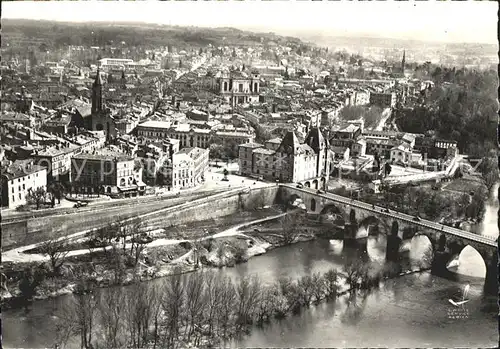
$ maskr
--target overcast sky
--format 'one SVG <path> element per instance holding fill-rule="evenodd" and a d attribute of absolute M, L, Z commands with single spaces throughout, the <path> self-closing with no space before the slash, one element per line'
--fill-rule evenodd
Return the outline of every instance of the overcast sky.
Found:
<path fill-rule="evenodd" d="M 89 21 L 131 21 L 177 25 L 210 26 L 227 26 L 245 29 L 264 30 L 284 34 L 291 31 L 297 33 L 298 29 L 319 34 L 347 36 L 351 34 L 358 34 L 383 37 L 450 42 L 497 43 L 497 16 L 498 6 L 496 1 L 445 1 L 441 2 L 427 1 L 411 1 L 397 2 L 391 1 L 371 2 L 323 1 L 319 2 L 299 1 L 211 1 L 170 1 L 166 2 L 148 1 L 97 1 L 3 1 L 2 6 L 2 18 L 18 18 L 84 22 Z"/>

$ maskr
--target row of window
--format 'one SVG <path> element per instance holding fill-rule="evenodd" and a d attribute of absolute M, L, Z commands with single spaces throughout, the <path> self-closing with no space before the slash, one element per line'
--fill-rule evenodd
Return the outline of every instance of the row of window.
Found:
<path fill-rule="evenodd" d="M 21 181 L 21 178 L 24 182 L 26 179 L 26 177 L 21 177 L 19 178 L 18 179 L 18 183 L 22 182 Z M 31 179 L 31 175 L 28 175 L 27 178 L 28 180 Z M 11 184 L 13 185 L 15 180 L 11 180 Z M 34 176 L 37 177 L 38 177 L 38 173 L 35 173 Z"/>

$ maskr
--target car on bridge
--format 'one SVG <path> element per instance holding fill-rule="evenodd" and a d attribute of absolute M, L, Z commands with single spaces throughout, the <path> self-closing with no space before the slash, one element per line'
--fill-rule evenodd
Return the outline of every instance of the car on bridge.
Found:
<path fill-rule="evenodd" d="M 418 216 L 416 216 L 412 218 L 414 219 L 412 220 L 417 221 L 421 221 L 421 218 Z"/>
<path fill-rule="evenodd" d="M 303 184 L 299 184 L 301 183 L 297 184 L 297 186 L 295 187 L 302 189 L 304 187 Z"/>
<path fill-rule="evenodd" d="M 88 206 L 88 202 L 86 202 L 78 201 L 74 206 L 74 208 L 77 208 L 84 207 Z"/>
<path fill-rule="evenodd" d="M 317 194 L 325 194 L 325 191 L 324 191 L 320 189 L 318 189 L 317 192 Z"/>

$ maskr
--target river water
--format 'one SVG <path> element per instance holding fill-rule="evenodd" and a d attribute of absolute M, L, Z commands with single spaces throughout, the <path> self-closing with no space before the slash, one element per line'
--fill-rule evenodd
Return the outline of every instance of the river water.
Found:
<path fill-rule="evenodd" d="M 497 222 L 498 218 L 499 203 L 498 192 L 499 187 L 500 183 L 496 183 L 491 189 L 489 197 L 486 202 L 485 206 L 485 210 L 483 218 L 481 222 L 477 228 L 477 232 L 481 235 L 490 236 L 496 238 L 499 234 Z"/>
<path fill-rule="evenodd" d="M 300 313 L 279 321 L 275 320 L 261 328 L 255 327 L 249 336 L 227 344 L 233 347 L 374 347 L 378 346 L 393 347 L 420 347 L 439 346 L 494 347 L 498 342 L 498 334 L 496 297 L 484 296 L 482 290 L 484 271 L 476 255 L 464 255 L 461 262 L 473 263 L 478 268 L 468 268 L 469 275 L 465 278 L 459 277 L 454 281 L 434 276 L 426 272 L 408 275 L 384 282 L 380 289 L 362 297 L 349 301 L 344 297 L 309 308 Z M 273 250 L 264 255 L 252 258 L 247 263 L 219 270 L 235 279 L 244 278 L 256 274 L 266 283 L 272 283 L 280 276 L 298 277 L 316 272 L 324 272 L 332 268 L 341 268 L 344 259 L 361 257 L 375 267 L 384 264 L 385 246 L 385 237 L 368 237 L 364 246 L 345 246 L 342 241 L 319 240 L 301 243 Z M 55 310 L 72 295 L 35 302 L 31 310 L 13 309 L 2 312 L 3 347 L 24 347 L 35 348 L 51 346 L 54 342 Z M 403 244 L 412 250 L 406 256 L 405 264 L 409 265 L 422 259 L 426 241 L 414 241 Z M 470 282 L 469 301 L 462 309 L 449 304 L 448 299 L 461 295 L 465 281 Z"/>

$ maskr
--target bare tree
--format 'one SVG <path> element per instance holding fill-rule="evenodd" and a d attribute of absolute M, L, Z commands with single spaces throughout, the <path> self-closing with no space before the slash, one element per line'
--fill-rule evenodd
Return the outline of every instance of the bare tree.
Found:
<path fill-rule="evenodd" d="M 123 250 L 125 253 L 126 247 L 126 241 L 128 236 L 133 236 L 139 233 L 142 224 L 141 223 L 138 219 L 133 219 L 132 221 L 128 222 L 122 226 L 118 229 L 118 234 L 122 241 L 123 245 Z"/>
<path fill-rule="evenodd" d="M 318 303 L 325 297 L 326 293 L 326 286 L 325 279 L 318 273 L 314 273 L 311 278 L 312 288 L 312 292 L 314 299 L 315 303 Z"/>
<path fill-rule="evenodd" d="M 185 286 L 182 277 L 180 268 L 176 268 L 175 274 L 169 277 L 168 278 L 165 283 L 165 296 L 162 303 L 166 317 L 166 321 L 165 325 L 166 329 L 166 347 L 175 349 L 177 344 L 180 330 L 180 323 L 182 319 L 182 314 L 184 310 L 185 302 Z"/>
<path fill-rule="evenodd" d="M 220 310 L 222 299 L 219 293 L 220 284 L 223 282 L 221 275 L 214 272 L 210 272 L 205 275 L 206 295 L 206 319 L 208 326 L 208 336 L 212 336 L 217 329 L 217 312 L 219 308 Z"/>
<path fill-rule="evenodd" d="M 186 285 L 186 308 L 187 324 L 186 328 L 187 336 L 187 341 L 189 342 L 194 333 L 196 328 L 202 323 L 206 305 L 206 291 L 205 287 L 204 274 L 200 272 L 189 274 Z"/>
<path fill-rule="evenodd" d="M 153 331 L 153 349 L 156 349 L 157 343 L 158 343 L 160 326 L 161 316 L 163 314 L 162 310 L 162 306 L 163 292 L 158 284 L 153 284 L 155 285 L 151 285 L 151 293 L 150 304 L 152 313 Z"/>
<path fill-rule="evenodd" d="M 266 287 L 262 289 L 260 297 L 256 305 L 256 310 L 255 310 L 257 322 L 260 326 L 266 321 L 268 321 L 270 317 L 275 311 L 277 299 L 276 288 L 273 286 L 269 287 Z"/>
<path fill-rule="evenodd" d="M 141 229 L 142 225 L 139 220 L 134 220 L 128 224 L 123 228 L 127 235 L 132 235 L 131 242 L 130 255 L 132 258 L 133 265 L 136 266 L 143 251 L 147 242 L 143 238 L 141 234 Z M 124 240 L 124 247 L 125 245 L 125 238 Z"/>
<path fill-rule="evenodd" d="M 36 204 L 36 207 L 37 211 L 40 207 L 40 203 L 45 202 L 47 193 L 45 189 L 43 187 L 39 187 L 34 190 L 31 187 L 29 190 L 26 197 L 27 201 Z"/>
<path fill-rule="evenodd" d="M 80 336 L 80 347 L 87 349 L 92 348 L 93 335 L 95 331 L 95 327 L 96 315 L 98 307 L 99 298 L 95 293 L 95 286 L 83 280 L 78 284 L 73 297 L 69 302 L 64 304 L 58 311 L 58 321 L 56 327 L 58 343 L 65 345 L 71 336 L 76 335 Z"/>
<path fill-rule="evenodd" d="M 310 275 L 306 275 L 299 279 L 297 284 L 301 295 L 301 301 L 302 305 L 304 305 L 308 306 L 311 304 L 313 296 L 314 287 L 312 278 Z"/>
<path fill-rule="evenodd" d="M 245 326 L 252 323 L 253 319 L 256 309 L 256 305 L 261 296 L 261 282 L 257 276 L 253 276 L 250 278 L 242 278 L 238 284 L 236 289 L 237 295 L 238 308 L 237 313 L 237 319 L 236 321 L 238 330 L 242 330 Z"/>
<path fill-rule="evenodd" d="M 131 343 L 134 348 L 141 348 L 147 345 L 149 329 L 152 322 L 155 308 L 153 303 L 155 299 L 155 289 L 144 283 L 142 284 L 138 279 L 131 287 L 127 289 L 127 295 L 125 305 L 125 309 L 127 326 L 131 339 Z"/>
<path fill-rule="evenodd" d="M 222 331 L 221 335 L 223 339 L 228 339 L 228 332 L 236 304 L 237 299 L 237 295 L 232 281 L 229 277 L 225 277 L 220 279 L 216 286 L 217 292 L 220 298 L 220 305 L 217 311 L 217 318 L 220 328 Z"/>
<path fill-rule="evenodd" d="M 115 348 L 119 347 L 123 344 L 120 335 L 119 330 L 123 325 L 123 321 L 122 319 L 124 314 L 123 309 L 123 289 L 120 287 L 111 287 L 100 291 L 99 304 L 99 311 L 102 329 L 101 333 L 103 337 L 105 347 L 110 348 Z"/>
<path fill-rule="evenodd" d="M 338 272 L 334 269 L 332 269 L 327 272 L 324 275 L 325 286 L 325 290 L 327 297 L 334 297 L 337 295 L 338 285 Z"/>
<path fill-rule="evenodd" d="M 282 239 L 284 244 L 289 244 L 295 241 L 295 240 L 300 234 L 299 228 L 301 218 L 299 212 L 289 212 L 284 216 L 280 218 Z"/>
<path fill-rule="evenodd" d="M 53 239 L 45 242 L 40 246 L 40 252 L 44 255 L 48 256 L 50 260 L 50 263 L 52 267 L 54 274 L 59 274 L 60 269 L 64 262 L 66 257 L 69 252 L 66 242 L 62 240 Z"/>

